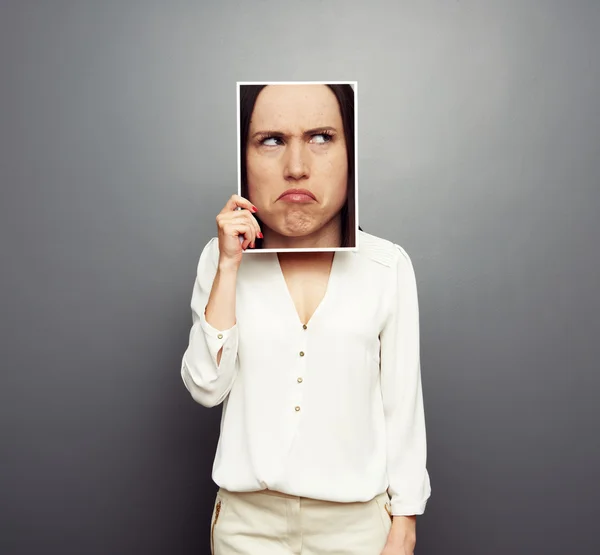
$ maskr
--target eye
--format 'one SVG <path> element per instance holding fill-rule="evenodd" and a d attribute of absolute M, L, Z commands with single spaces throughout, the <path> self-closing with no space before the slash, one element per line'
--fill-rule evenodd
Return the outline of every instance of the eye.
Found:
<path fill-rule="evenodd" d="M 317 144 L 324 144 L 330 142 L 332 139 L 332 134 L 327 132 L 321 132 L 323 133 L 319 133 L 312 136 L 311 141 Z"/>
<path fill-rule="evenodd" d="M 260 141 L 261 145 L 266 146 L 277 146 L 281 144 L 281 138 L 272 136 L 270 137 L 266 137 Z"/>

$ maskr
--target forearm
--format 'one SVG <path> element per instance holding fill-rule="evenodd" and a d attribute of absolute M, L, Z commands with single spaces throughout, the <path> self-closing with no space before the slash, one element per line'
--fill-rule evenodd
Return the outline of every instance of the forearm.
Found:
<path fill-rule="evenodd" d="M 394 516 L 391 528 L 389 532 L 385 547 L 381 555 L 413 555 L 416 544 L 416 515 L 411 516 Z"/>
<path fill-rule="evenodd" d="M 427 444 L 424 417 L 421 397 L 417 393 L 413 410 L 404 410 L 409 403 L 404 397 L 398 404 L 403 403 L 403 407 L 398 406 L 392 411 L 386 422 L 389 435 L 388 439 L 387 462 L 391 511 L 395 518 L 410 517 L 424 513 L 427 501 L 431 492 L 430 482 L 426 464 L 427 458 Z"/>
<path fill-rule="evenodd" d="M 181 372 L 184 383 L 196 401 L 205 406 L 214 406 L 222 402 L 227 395 L 233 384 L 237 370 L 238 333 L 235 323 L 235 289 L 237 276 L 226 268 L 219 272 L 217 248 L 217 240 L 213 239 L 207 244 L 200 257 L 191 303 L 193 325 L 190 331 L 188 346 L 183 356 Z"/>
<path fill-rule="evenodd" d="M 390 533 L 398 538 L 407 538 L 414 539 L 416 536 L 416 514 L 411 516 L 393 516 L 392 523 L 392 527 Z"/>
<path fill-rule="evenodd" d="M 236 293 L 237 269 L 223 265 L 219 265 L 213 283 L 205 311 L 205 317 L 207 322 L 214 328 L 218 330 L 227 330 L 233 327 L 236 322 Z M 219 364 L 222 353 L 221 349 L 216 357 Z"/>
<path fill-rule="evenodd" d="M 191 329 L 188 347 L 183 357 L 182 366 L 182 377 L 186 386 L 196 401 L 205 406 L 210 407 L 221 403 L 231 389 L 237 370 L 237 357 L 238 341 L 237 326 L 233 325 L 226 329 L 218 329 L 212 326 L 201 313 L 207 303 L 203 298 L 198 285 L 193 303 L 194 324 Z"/>

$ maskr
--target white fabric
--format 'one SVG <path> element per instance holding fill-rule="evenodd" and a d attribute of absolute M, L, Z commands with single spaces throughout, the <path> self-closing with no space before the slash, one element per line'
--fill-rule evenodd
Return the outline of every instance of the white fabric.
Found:
<path fill-rule="evenodd" d="M 283 277 L 276 253 L 245 253 L 237 275 L 236 323 L 230 330 L 216 330 L 205 321 L 204 312 L 217 267 L 219 242 L 213 237 L 200 256 L 191 304 L 193 324 L 180 372 L 186 387 L 197 402 L 210 408 L 224 402 L 219 442 L 213 468 L 213 478 L 217 485 L 229 491 L 242 492 L 270 489 L 291 495 L 336 502 L 365 502 L 388 490 L 393 515 L 423 514 L 431 489 L 426 464 L 426 436 L 420 364 L 418 299 L 415 276 L 410 258 L 400 246 L 360 231 L 358 252 L 336 251 L 326 294 L 304 330 Z M 223 351 L 219 366 L 216 356 L 222 346 Z"/>

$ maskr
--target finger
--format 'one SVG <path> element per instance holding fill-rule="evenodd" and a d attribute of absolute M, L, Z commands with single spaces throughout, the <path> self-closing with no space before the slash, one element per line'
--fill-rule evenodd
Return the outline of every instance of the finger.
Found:
<path fill-rule="evenodd" d="M 255 206 L 249 201 L 243 197 L 235 194 L 230 197 L 225 206 L 222 212 L 229 212 L 237 208 L 246 209 L 252 212 L 256 212 L 257 210 Z"/>
<path fill-rule="evenodd" d="M 255 235 L 260 238 L 262 238 L 262 233 L 260 227 L 257 220 L 256 219 L 253 215 L 248 213 L 248 215 L 250 218 L 255 230 Z"/>
<path fill-rule="evenodd" d="M 254 228 L 247 222 L 240 223 L 228 223 L 223 226 L 223 232 L 227 235 L 235 237 L 241 237 L 244 239 L 241 243 L 243 249 L 245 250 L 250 243 L 255 241 L 255 235 Z"/>
<path fill-rule="evenodd" d="M 245 210 L 241 212 L 232 212 L 221 216 L 218 221 L 220 224 L 220 228 L 228 225 L 249 225 L 253 227 L 252 220 L 247 216 L 251 216 L 248 211 Z"/>
<path fill-rule="evenodd" d="M 241 246 L 243 250 L 246 250 L 250 245 L 254 243 L 255 240 L 252 228 L 249 225 L 247 228 L 247 232 L 243 234 L 243 239 L 241 242 Z"/>
<path fill-rule="evenodd" d="M 261 230 L 257 220 L 256 219 L 253 214 L 252 214 L 246 210 L 243 210 L 242 213 L 250 224 L 251 225 L 252 225 L 255 231 L 255 236 L 256 236 L 260 237 L 261 233 Z"/>
<path fill-rule="evenodd" d="M 228 212 L 217 216 L 217 221 L 219 228 L 227 224 L 250 224 L 254 229 L 255 237 L 261 238 L 261 230 L 257 220 L 249 211 L 244 209 L 245 210 L 236 210 L 232 212 Z"/>
<path fill-rule="evenodd" d="M 252 221 L 247 216 L 251 216 L 249 211 L 244 209 L 244 210 L 221 213 L 216 217 L 217 226 L 221 228 L 226 225 L 237 224 L 248 224 Z"/>
<path fill-rule="evenodd" d="M 234 222 L 225 222 L 221 228 L 225 235 L 233 237 L 243 235 L 244 237 L 249 236 L 254 237 L 254 229 L 247 220 L 241 220 Z"/>
<path fill-rule="evenodd" d="M 256 232 L 254 227 L 250 222 L 245 224 L 246 233 L 244 233 L 244 240 L 242 243 L 242 248 L 245 250 L 251 246 L 254 248 L 256 237 Z"/>

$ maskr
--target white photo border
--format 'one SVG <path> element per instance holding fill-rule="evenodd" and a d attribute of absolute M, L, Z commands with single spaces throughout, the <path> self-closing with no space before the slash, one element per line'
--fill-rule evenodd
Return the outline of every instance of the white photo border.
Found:
<path fill-rule="evenodd" d="M 237 187 L 238 195 L 241 195 L 241 154 L 240 145 L 241 141 L 240 116 L 240 87 L 246 85 L 317 85 L 342 84 L 351 85 L 354 91 L 354 186 L 355 234 L 355 247 L 303 248 L 269 249 L 246 249 L 244 253 L 265 253 L 288 252 L 342 252 L 344 251 L 355 252 L 359 250 L 359 221 L 358 216 L 359 212 L 358 207 L 359 203 L 358 192 L 358 81 L 354 80 L 343 81 L 337 80 L 330 81 L 236 81 L 236 123 L 237 131 L 236 135 L 237 141 L 237 179 L 238 183 Z"/>

